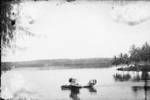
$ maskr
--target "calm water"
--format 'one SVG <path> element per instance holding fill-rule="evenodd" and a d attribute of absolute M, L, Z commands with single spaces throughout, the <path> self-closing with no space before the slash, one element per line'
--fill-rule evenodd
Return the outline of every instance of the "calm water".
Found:
<path fill-rule="evenodd" d="M 4 74 L 2 74 L 7 76 L 8 73 L 16 73 L 16 76 L 21 75 L 21 77 L 17 79 L 16 77 L 16 81 L 21 80 L 23 81 L 16 83 L 17 85 L 15 90 L 20 92 L 18 92 L 14 93 L 15 96 L 20 95 L 28 94 L 32 100 L 150 100 L 150 73 L 146 72 L 122 72 L 118 71 L 114 68 L 91 69 L 85 68 L 87 69 L 52 69 L 48 70 L 28 69 L 15 69 L 11 71 Z M 61 85 L 69 83 L 68 82 L 68 78 L 72 77 L 77 78 L 79 82 L 83 85 L 88 83 L 87 82 L 91 79 L 95 79 L 98 81 L 94 88 L 75 90 L 76 91 L 68 90 L 63 90 L 61 89 Z M 22 90 L 17 90 L 16 88 L 22 88 L 20 89 Z M 21 85 L 19 87 L 19 84 L 23 84 Z M 10 84 L 12 81 L 8 83 Z M 12 87 L 11 90 L 13 90 Z"/>

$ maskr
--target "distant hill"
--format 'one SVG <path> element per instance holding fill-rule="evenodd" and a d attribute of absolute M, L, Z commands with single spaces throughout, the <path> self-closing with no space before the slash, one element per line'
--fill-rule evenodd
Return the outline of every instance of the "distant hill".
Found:
<path fill-rule="evenodd" d="M 113 59 L 109 58 L 88 58 L 90 59 L 86 58 L 88 59 L 62 59 L 46 60 L 37 60 L 29 61 L 13 62 L 1 62 L 1 70 L 4 70 L 8 68 L 8 69 L 12 67 L 18 68 L 19 67 L 41 67 L 39 68 L 46 67 L 52 67 L 52 65 L 54 69 L 54 67 L 61 68 L 96 68 L 109 67 L 111 64 L 111 60 Z"/>

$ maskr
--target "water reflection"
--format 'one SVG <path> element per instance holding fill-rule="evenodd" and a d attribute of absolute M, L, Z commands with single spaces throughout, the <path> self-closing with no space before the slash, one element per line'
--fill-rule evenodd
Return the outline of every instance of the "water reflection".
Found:
<path fill-rule="evenodd" d="M 97 90 L 93 87 L 89 87 L 91 88 L 86 88 L 88 89 L 90 93 L 97 93 Z"/>
<path fill-rule="evenodd" d="M 137 93 L 139 91 L 144 91 L 144 100 L 149 100 L 147 99 L 148 97 L 148 92 L 150 92 L 150 86 L 148 86 L 148 80 L 150 80 L 150 77 L 148 73 L 149 72 L 143 71 L 141 76 L 141 80 L 144 80 L 144 86 L 133 86 L 132 88 L 135 93 Z"/>
<path fill-rule="evenodd" d="M 71 100 L 80 100 L 80 97 L 78 96 L 80 93 L 80 89 L 82 88 L 60 88 L 64 91 L 65 90 L 69 90 L 70 92 L 69 97 L 73 99 Z M 89 89 L 87 90 L 91 93 L 97 93 L 97 90 L 93 87 L 89 87 L 85 89 Z"/>
<path fill-rule="evenodd" d="M 126 81 L 130 80 L 131 77 L 130 74 L 119 74 L 117 73 L 114 75 L 113 76 L 116 82 L 117 81 Z"/>
<path fill-rule="evenodd" d="M 113 76 L 115 81 L 130 81 L 128 80 L 133 81 L 137 81 L 150 80 L 150 76 L 149 72 L 145 71 L 139 72 L 122 72 L 124 71 L 120 72 L 119 70 L 119 72 L 114 74 Z"/>
<path fill-rule="evenodd" d="M 121 81 L 119 82 L 124 81 L 130 81 L 128 80 L 135 82 L 140 81 L 144 82 L 144 85 L 140 86 L 133 86 L 131 87 L 134 93 L 137 94 L 139 93 L 137 92 L 144 92 L 144 100 L 148 100 L 148 94 L 150 91 L 150 87 L 148 83 L 150 79 L 150 77 L 149 72 L 145 71 L 139 72 L 134 72 L 128 73 L 130 72 L 125 73 L 123 70 L 121 73 L 117 73 L 113 75 L 115 81 Z"/>
<path fill-rule="evenodd" d="M 150 86 L 146 85 L 147 83 L 143 86 L 132 86 L 132 90 L 133 90 L 135 94 L 139 94 L 137 93 L 141 91 L 142 93 L 144 90 L 144 100 L 148 100 L 148 95 L 149 93 L 147 92 L 150 92 Z"/>

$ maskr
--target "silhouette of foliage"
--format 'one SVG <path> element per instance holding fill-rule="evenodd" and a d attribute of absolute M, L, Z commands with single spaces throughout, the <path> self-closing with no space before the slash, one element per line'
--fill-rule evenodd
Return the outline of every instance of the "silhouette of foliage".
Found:
<path fill-rule="evenodd" d="M 129 51 L 129 55 L 127 54 L 122 54 L 122 53 L 118 56 L 119 57 L 115 56 L 112 61 L 112 65 L 127 64 L 134 63 L 132 62 L 137 63 L 141 62 L 150 63 L 150 46 L 146 41 L 145 44 L 142 45 L 142 47 L 137 47 L 134 45 L 132 45 L 130 50 Z"/>
<path fill-rule="evenodd" d="M 15 26 L 16 20 L 11 18 L 12 14 L 13 15 L 15 14 L 11 12 L 12 8 L 13 8 L 12 6 L 12 2 L 8 2 L 7 0 L 5 1 L 1 1 L 0 8 L 0 25 L 1 25 L 0 29 L 1 41 L 1 50 L 2 48 L 11 47 L 11 45 L 10 45 L 12 40 L 14 39 L 14 31 L 16 27 Z"/>
<path fill-rule="evenodd" d="M 130 59 L 135 62 L 143 61 L 148 62 L 150 62 L 150 45 L 146 42 L 141 48 L 139 47 L 135 47 L 134 44 L 131 48 L 130 53 Z"/>
<path fill-rule="evenodd" d="M 22 31 L 21 34 L 23 33 L 25 35 L 31 36 L 35 36 L 35 34 L 29 31 L 24 27 L 22 26 L 18 26 L 17 23 L 17 17 L 19 13 L 20 12 L 15 13 L 17 12 L 14 12 L 14 5 L 18 5 L 19 7 L 19 4 L 23 1 L 25 0 L 4 0 L 0 1 L 0 24 L 1 28 L 0 26 L 1 43 L 1 49 L 2 53 L 0 54 L 5 55 L 5 49 L 8 48 L 17 47 L 14 43 L 12 46 L 12 43 L 15 39 L 16 32 L 14 31 L 17 29 Z"/>

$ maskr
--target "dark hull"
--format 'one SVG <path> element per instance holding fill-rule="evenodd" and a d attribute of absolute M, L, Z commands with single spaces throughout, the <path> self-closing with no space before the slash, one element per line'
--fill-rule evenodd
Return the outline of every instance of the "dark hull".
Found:
<path fill-rule="evenodd" d="M 60 87 L 64 89 L 67 88 L 65 89 L 77 88 L 82 88 L 82 86 L 69 85 L 63 85 Z"/>
<path fill-rule="evenodd" d="M 94 86 L 81 86 L 69 85 L 62 85 L 61 87 L 63 90 L 68 89 L 75 89 L 86 88 L 90 88 Z"/>

